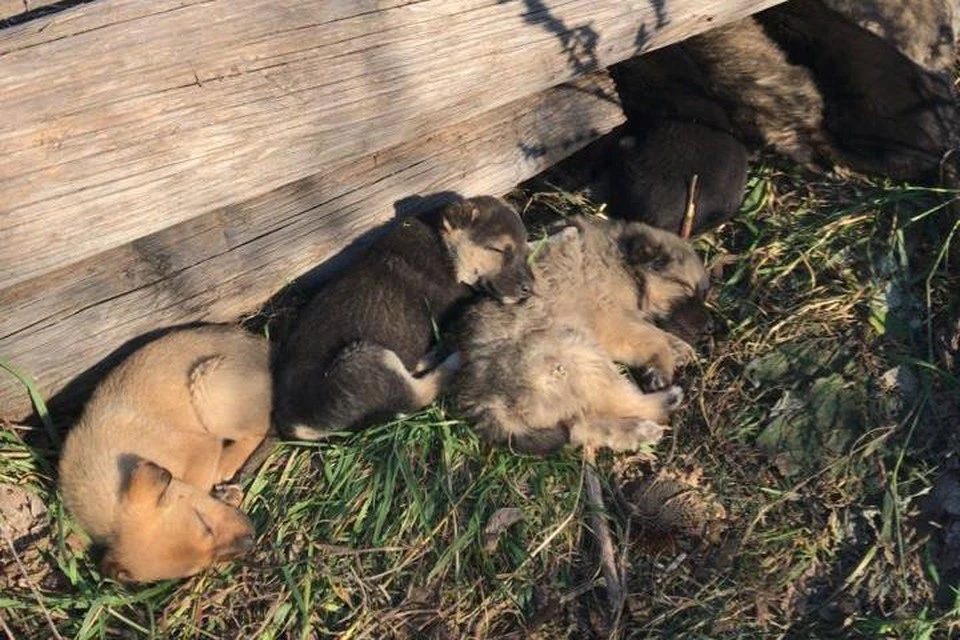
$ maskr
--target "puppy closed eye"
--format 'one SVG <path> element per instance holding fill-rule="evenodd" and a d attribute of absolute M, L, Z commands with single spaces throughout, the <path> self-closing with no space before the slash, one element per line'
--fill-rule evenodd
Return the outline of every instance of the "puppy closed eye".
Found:
<path fill-rule="evenodd" d="M 206 535 L 210 537 L 214 536 L 213 529 L 209 525 L 201 513 L 194 507 L 194 512 L 200 522 L 204 528 Z"/>
<path fill-rule="evenodd" d="M 485 246 L 484 248 L 488 250 L 501 254 L 504 258 L 505 262 L 511 260 L 513 256 L 513 246 L 507 246 L 503 248 L 493 246 Z"/>

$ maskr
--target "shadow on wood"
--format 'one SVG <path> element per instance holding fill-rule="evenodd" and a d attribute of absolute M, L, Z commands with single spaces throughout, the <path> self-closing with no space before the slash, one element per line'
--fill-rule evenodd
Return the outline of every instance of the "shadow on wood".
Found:
<path fill-rule="evenodd" d="M 92 366 L 118 345 L 155 328 L 195 321 L 224 322 L 255 311 L 270 297 L 300 275 L 334 255 L 367 230 L 392 218 L 396 202 L 417 194 L 454 189 L 466 196 L 504 193 L 521 178 L 532 176 L 623 121 L 619 105 L 609 99 L 613 86 L 603 73 L 579 79 L 576 90 L 559 87 L 493 111 L 420 140 L 362 158 L 341 168 L 305 178 L 245 202 L 222 208 L 10 288 L 0 289 L 0 307 L 10 312 L 0 318 L 0 356 L 36 377 L 42 394 L 54 394 L 77 373 Z M 27 398 L 13 382 L 0 377 L 0 415 L 16 418 L 29 408 Z"/>
<path fill-rule="evenodd" d="M 267 334 L 274 343 L 286 334 L 301 308 L 328 279 L 349 266 L 372 243 L 405 217 L 435 208 L 464 197 L 454 192 L 440 192 L 432 194 L 405 198 L 394 203 L 395 216 L 392 220 L 362 234 L 337 254 L 303 274 L 269 299 L 257 313 L 246 318 L 242 323 L 250 332 Z M 203 325 L 202 321 L 181 324 L 155 329 L 132 338 L 75 377 L 49 400 L 47 405 L 62 442 L 69 430 L 76 421 L 97 384 L 128 356 L 141 347 L 173 331 Z M 52 459 L 59 456 L 56 443 L 50 441 L 43 430 L 35 429 L 26 439 L 36 450 L 44 452 Z M 40 425 L 39 417 L 35 412 L 27 420 L 27 424 Z"/>
<path fill-rule="evenodd" d="M 608 78 L 599 71 L 558 87 L 578 75 L 775 4 L 776 0 L 497 1 L 391 0 L 376 3 L 231 0 L 99 0 L 0 30 L 0 190 L 4 195 L 0 207 L 0 357 L 35 377 L 42 395 L 51 396 L 130 340 L 163 326 L 230 321 L 256 310 L 274 293 L 390 217 L 394 203 L 412 195 L 454 190 L 465 195 L 500 194 L 603 134 L 624 120 Z M 16 382 L 0 376 L 0 416 L 15 419 L 30 412 L 29 400 Z"/>

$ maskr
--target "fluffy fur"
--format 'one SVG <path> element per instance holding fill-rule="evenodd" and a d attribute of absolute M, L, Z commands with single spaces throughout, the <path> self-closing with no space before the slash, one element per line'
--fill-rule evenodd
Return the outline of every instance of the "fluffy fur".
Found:
<path fill-rule="evenodd" d="M 681 45 L 695 60 L 705 75 L 708 89 L 724 104 L 739 137 L 752 149 L 768 146 L 800 163 L 811 164 L 830 157 L 829 144 L 822 130 L 823 101 L 811 72 L 801 65 L 791 64 L 779 46 L 768 38 L 753 17 L 717 28 L 690 39 Z"/>
<path fill-rule="evenodd" d="M 698 233 L 730 219 L 739 208 L 746 180 L 748 155 L 746 148 L 733 133 L 734 129 L 723 106 L 706 88 L 706 79 L 687 53 L 681 47 L 667 47 L 611 67 L 628 123 L 616 133 L 610 160 L 610 214 L 625 219 L 656 220 L 656 226 L 679 233 L 682 227 L 693 175 L 698 175 L 698 186 L 693 195 L 697 214 L 692 231 Z"/>
<path fill-rule="evenodd" d="M 116 579 L 140 581 L 175 578 L 194 574 L 216 561 L 233 557 L 252 546 L 254 529 L 248 518 L 237 509 L 238 490 L 217 485 L 231 480 L 268 431 L 271 407 L 271 390 L 267 343 L 233 326 L 210 326 L 173 332 L 134 352 L 101 382 L 66 441 L 59 468 L 60 489 L 67 508 L 93 539 L 107 547 L 101 569 Z"/>
<path fill-rule="evenodd" d="M 452 389 L 455 404 L 475 425 L 484 439 L 522 452 L 548 453 L 568 443 L 626 449 L 658 441 L 669 415 L 683 398 L 679 387 L 668 388 L 678 358 L 689 352 L 690 347 L 652 324 L 655 319 L 668 317 L 675 307 L 694 298 L 701 302 L 707 281 L 703 266 L 692 249 L 675 235 L 637 223 L 627 224 L 576 218 L 573 225 L 546 242 L 536 260 L 537 294 L 521 305 L 507 306 L 485 301 L 468 310 L 458 328 L 457 345 L 463 362 Z M 645 394 L 616 370 L 615 361 L 646 370 L 647 385 L 660 391 Z"/>
<path fill-rule="evenodd" d="M 957 171 L 952 161 L 942 165 L 956 146 L 960 119 L 950 75 L 954 59 L 954 10 L 943 0 L 871 0 L 863 3 L 843 0 L 791 0 L 741 21 L 718 28 L 612 69 L 631 129 L 640 132 L 635 147 L 614 152 L 611 176 L 611 213 L 618 217 L 645 221 L 675 231 L 685 205 L 690 178 L 695 172 L 700 179 L 695 233 L 733 216 L 742 197 L 741 169 L 745 161 L 729 135 L 751 152 L 767 147 L 811 168 L 841 164 L 858 171 L 880 173 L 900 179 L 954 184 Z M 673 114 L 665 131 L 662 117 L 635 108 L 639 94 L 641 104 L 655 103 L 657 111 Z M 720 110 L 730 127 L 716 114 Z"/>
<path fill-rule="evenodd" d="M 816 0 L 793 0 L 758 15 L 757 20 L 793 61 L 806 65 L 813 71 L 818 88 L 824 97 L 824 127 L 831 139 L 834 157 L 856 170 L 879 173 L 906 180 L 936 181 L 940 175 L 941 164 L 948 151 L 956 147 L 960 118 L 951 83 L 941 75 L 926 71 L 879 37 L 861 28 Z"/>
<path fill-rule="evenodd" d="M 509 205 L 494 197 L 477 197 L 400 222 L 311 300 L 276 358 L 277 404 L 276 420 L 281 433 L 301 439 L 318 439 L 330 432 L 358 428 L 390 415 L 417 410 L 433 401 L 457 365 L 453 356 L 436 367 L 428 352 L 434 344 L 435 328 L 445 326 L 453 314 L 480 289 L 507 304 L 526 298 L 532 291 L 533 277 L 526 260 L 525 229 L 517 213 Z"/>

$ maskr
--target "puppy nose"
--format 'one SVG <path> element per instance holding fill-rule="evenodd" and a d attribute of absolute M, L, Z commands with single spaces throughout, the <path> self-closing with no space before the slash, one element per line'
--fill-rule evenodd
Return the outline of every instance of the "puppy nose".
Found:
<path fill-rule="evenodd" d="M 244 534 L 234 539 L 232 546 L 237 553 L 242 553 L 248 551 L 253 548 L 255 539 L 253 534 Z"/>
<path fill-rule="evenodd" d="M 533 289 L 532 285 L 528 283 L 525 283 L 520 286 L 520 293 L 523 298 L 529 298 L 533 293 Z"/>
<path fill-rule="evenodd" d="M 712 316 L 713 315 L 708 315 L 705 324 L 704 328 L 704 332 L 708 334 L 713 334 L 716 328 L 716 324 Z"/>

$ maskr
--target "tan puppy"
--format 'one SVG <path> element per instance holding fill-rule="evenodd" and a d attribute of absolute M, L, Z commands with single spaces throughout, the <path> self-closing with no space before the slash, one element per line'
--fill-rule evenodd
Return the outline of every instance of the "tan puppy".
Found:
<path fill-rule="evenodd" d="M 653 320 L 667 317 L 678 306 L 702 301 L 707 281 L 703 265 L 690 246 L 674 234 L 643 225 L 578 218 L 569 227 L 546 242 L 535 263 L 536 291 L 526 303 L 509 307 L 485 301 L 468 312 L 456 338 L 463 365 L 454 382 L 453 398 L 487 440 L 524 452 L 547 453 L 566 444 L 600 446 L 623 450 L 658 441 L 669 414 L 678 406 L 683 394 L 678 387 L 646 394 L 619 373 L 614 362 L 647 369 L 648 386 L 661 390 L 670 383 L 678 356 L 690 353 L 690 346 L 654 325 Z"/>
<path fill-rule="evenodd" d="M 211 494 L 219 483 L 230 481 L 267 433 L 272 404 L 267 342 L 235 326 L 212 325 L 172 332 L 136 351 L 105 378 L 94 393 L 77 425 L 69 433 L 59 466 L 60 488 L 66 507 L 95 541 L 107 546 L 102 572 L 119 580 L 144 581 L 190 576 L 217 561 L 238 555 L 252 546 L 254 530 L 251 521 L 235 506 Z M 237 488 L 227 486 L 227 496 L 221 490 L 214 493 L 239 505 Z"/>

